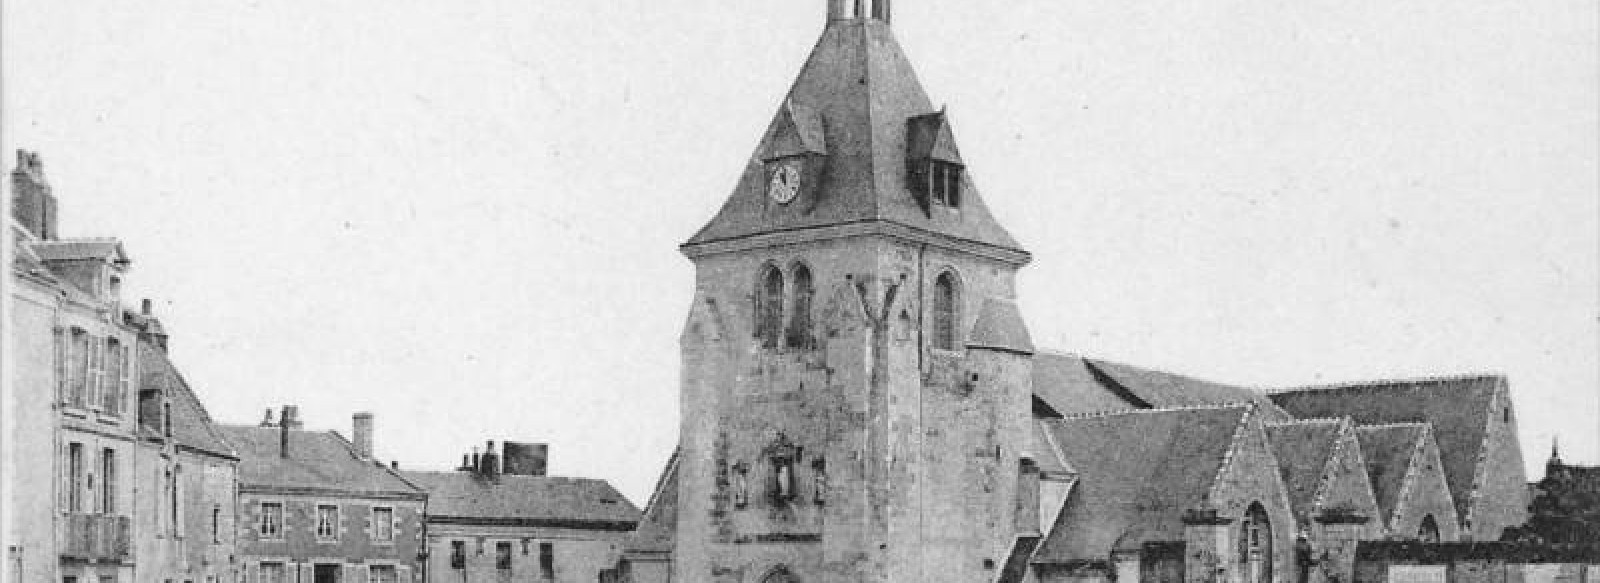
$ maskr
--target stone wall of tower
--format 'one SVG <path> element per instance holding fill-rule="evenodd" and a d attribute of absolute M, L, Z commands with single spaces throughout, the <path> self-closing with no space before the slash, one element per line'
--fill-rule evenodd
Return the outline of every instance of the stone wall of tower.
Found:
<path fill-rule="evenodd" d="M 682 443 L 675 581 L 758 581 L 772 571 L 787 570 L 807 581 L 874 581 L 944 579 L 959 573 L 959 580 L 989 580 L 1010 541 L 1017 458 L 1026 437 L 1028 358 L 1012 353 L 928 350 L 924 328 L 933 278 L 946 269 L 960 275 L 959 331 L 968 331 L 985 297 L 1012 297 L 1012 268 L 993 261 L 871 235 L 779 245 L 697 258 L 697 291 L 682 338 Z M 816 289 L 811 311 L 815 348 L 766 349 L 755 337 L 755 288 L 764 265 L 777 266 L 792 280 L 793 266 L 802 263 L 811 271 Z M 793 485 L 788 499 L 772 498 L 779 459 L 790 459 Z"/>

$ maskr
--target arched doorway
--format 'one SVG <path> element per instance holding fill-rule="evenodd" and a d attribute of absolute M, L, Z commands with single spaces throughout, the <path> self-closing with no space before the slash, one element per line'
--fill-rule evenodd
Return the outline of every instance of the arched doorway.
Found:
<path fill-rule="evenodd" d="M 1434 543 L 1440 541 L 1440 531 L 1434 516 L 1430 514 L 1424 517 L 1420 524 L 1417 536 L 1418 540 L 1422 542 Z"/>
<path fill-rule="evenodd" d="M 1239 546 L 1239 558 L 1243 580 L 1248 583 L 1268 583 L 1272 581 L 1273 559 L 1273 534 L 1270 519 L 1262 505 L 1258 502 L 1250 504 L 1241 522 Z"/>

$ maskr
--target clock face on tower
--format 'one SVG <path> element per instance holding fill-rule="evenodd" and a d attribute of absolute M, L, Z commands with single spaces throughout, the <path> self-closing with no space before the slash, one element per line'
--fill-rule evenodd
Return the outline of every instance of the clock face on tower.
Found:
<path fill-rule="evenodd" d="M 799 191 L 801 178 L 798 162 L 786 162 L 774 166 L 771 172 L 768 190 L 768 195 L 775 201 L 781 204 L 786 204 L 794 200 Z"/>

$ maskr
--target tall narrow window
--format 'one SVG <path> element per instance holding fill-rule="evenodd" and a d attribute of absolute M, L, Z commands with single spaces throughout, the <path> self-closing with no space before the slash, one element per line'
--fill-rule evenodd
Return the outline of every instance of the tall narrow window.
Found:
<path fill-rule="evenodd" d="M 101 407 L 102 412 L 112 415 L 120 415 L 123 390 L 125 386 L 126 364 L 124 357 L 124 352 L 119 342 L 114 338 L 108 338 L 106 350 L 107 365 Z"/>
<path fill-rule="evenodd" d="M 953 273 L 945 271 L 936 278 L 933 292 L 932 321 L 933 344 L 936 349 L 957 350 L 956 329 L 959 289 Z"/>
<path fill-rule="evenodd" d="M 90 406 L 99 409 L 103 403 L 102 398 L 104 387 L 105 345 L 100 341 L 91 339 L 89 343 L 88 378 L 86 401 Z"/>
<path fill-rule="evenodd" d="M 287 583 L 285 564 L 280 562 L 264 562 L 259 565 L 260 578 L 259 576 L 259 583 Z"/>
<path fill-rule="evenodd" d="M 1432 514 L 1425 516 L 1420 525 L 1417 537 L 1420 542 L 1434 543 L 1439 542 L 1440 538 L 1439 528 Z"/>
<path fill-rule="evenodd" d="M 1273 536 L 1269 517 L 1260 503 L 1252 503 L 1247 510 L 1240 527 L 1240 551 L 1239 562 L 1244 564 L 1243 572 L 1246 583 L 1266 583 L 1272 581 L 1272 570 L 1273 554 L 1272 550 Z"/>
<path fill-rule="evenodd" d="M 170 531 L 174 537 L 183 537 L 182 505 L 183 499 L 181 489 L 181 469 L 175 469 L 168 473 L 170 485 L 169 491 L 170 495 L 169 518 Z"/>
<path fill-rule="evenodd" d="M 553 580 L 555 577 L 555 568 L 553 543 L 543 542 L 539 544 L 540 553 L 539 557 L 540 575 L 543 580 Z"/>
<path fill-rule="evenodd" d="M 115 449 L 108 448 L 103 450 L 101 458 L 102 465 L 100 482 L 101 492 L 101 512 L 108 514 L 114 514 L 117 510 L 116 488 L 117 478 L 117 458 Z"/>
<path fill-rule="evenodd" d="M 83 329 L 72 328 L 68 354 L 70 363 L 68 372 L 69 378 L 69 403 L 74 406 L 82 408 L 86 406 L 87 385 L 89 373 L 89 341 L 87 333 Z"/>
<path fill-rule="evenodd" d="M 764 271 L 760 279 L 756 305 L 756 335 L 761 341 L 763 348 L 778 348 L 782 331 L 784 284 L 782 273 L 775 267 L 768 266 Z"/>
<path fill-rule="evenodd" d="M 275 539 L 280 538 L 282 534 L 283 512 L 283 504 L 278 502 L 263 502 L 260 506 L 259 537 L 263 539 Z"/>
<path fill-rule="evenodd" d="M 318 540 L 325 542 L 337 540 L 338 528 L 338 507 L 331 505 L 317 505 L 316 510 L 315 535 Z"/>
<path fill-rule="evenodd" d="M 373 539 L 380 542 L 389 542 L 394 540 L 394 513 L 392 508 L 385 508 L 382 507 L 373 509 Z"/>
<path fill-rule="evenodd" d="M 808 349 L 813 347 L 813 340 L 811 320 L 811 308 L 814 289 L 811 272 L 804 264 L 797 264 L 792 273 L 794 298 L 786 338 L 787 345 L 792 348 Z"/>
<path fill-rule="evenodd" d="M 220 525 L 221 511 L 220 507 L 213 507 L 211 515 L 211 526 L 212 544 L 221 544 L 220 529 Z"/>
<path fill-rule="evenodd" d="M 961 185 L 962 167 L 954 163 L 934 160 L 930 162 L 929 175 L 929 188 L 932 200 L 937 204 L 953 208 L 959 208 L 961 201 Z"/>
<path fill-rule="evenodd" d="M 450 563 L 452 568 L 457 569 L 463 569 L 465 566 L 465 558 L 466 552 L 465 550 L 466 542 L 461 540 L 451 541 L 451 548 Z"/>
<path fill-rule="evenodd" d="M 508 541 L 502 541 L 495 544 L 496 568 L 499 570 L 510 570 L 512 567 L 512 543 Z"/>
<path fill-rule="evenodd" d="M 67 510 L 71 512 L 82 512 L 83 502 L 82 498 L 83 492 L 84 470 L 83 447 L 81 443 L 69 443 L 67 457 L 67 478 L 65 486 Z"/>

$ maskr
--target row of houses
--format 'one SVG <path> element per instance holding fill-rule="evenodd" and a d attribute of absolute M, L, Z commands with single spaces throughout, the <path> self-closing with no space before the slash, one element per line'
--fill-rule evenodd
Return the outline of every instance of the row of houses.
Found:
<path fill-rule="evenodd" d="M 305 429 L 296 406 L 285 406 L 254 424 L 217 423 L 170 356 L 171 338 L 147 299 L 135 307 L 125 303 L 121 289 L 133 263 L 118 239 L 63 237 L 57 232 L 58 202 L 36 153 L 20 151 L 12 178 L 13 316 L 6 329 L 14 350 L 14 406 L 7 421 L 11 465 L 6 565 L 13 580 L 71 583 L 387 583 L 429 581 L 595 581 L 616 563 L 624 539 L 638 521 L 639 510 L 604 480 L 546 476 L 548 449 L 543 444 L 489 442 L 449 471 L 405 471 L 374 458 L 374 416 L 354 413 L 350 434 Z"/>

